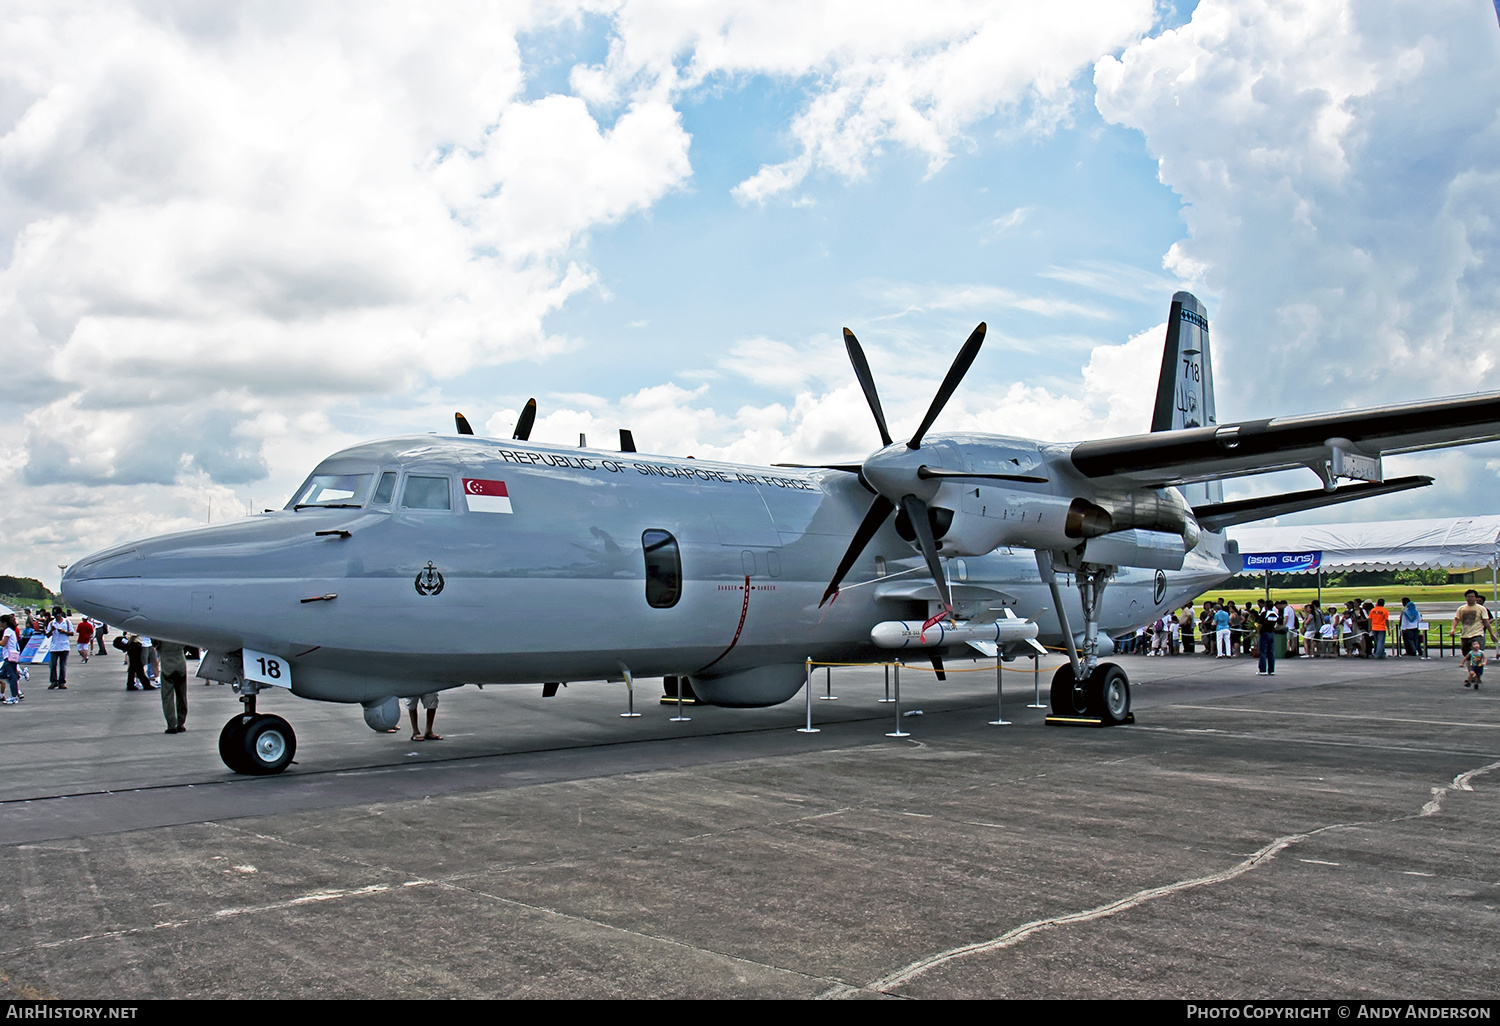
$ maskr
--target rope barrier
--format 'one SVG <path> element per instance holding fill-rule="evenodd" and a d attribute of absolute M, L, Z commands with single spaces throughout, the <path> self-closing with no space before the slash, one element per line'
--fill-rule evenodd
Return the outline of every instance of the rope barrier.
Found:
<path fill-rule="evenodd" d="M 898 661 L 856 662 L 824 661 L 808 660 L 807 665 L 812 668 L 821 667 L 893 667 L 898 666 L 905 670 L 917 670 L 934 673 L 940 672 L 934 667 Z M 992 668 L 988 666 L 969 668 L 956 668 L 945 664 L 942 673 L 966 673 L 991 672 Z M 1065 653 L 1064 649 L 1046 645 L 1050 652 Z"/>

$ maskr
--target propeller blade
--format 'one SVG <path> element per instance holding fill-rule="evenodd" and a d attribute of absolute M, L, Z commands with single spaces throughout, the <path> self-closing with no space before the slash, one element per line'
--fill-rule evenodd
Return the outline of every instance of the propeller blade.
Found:
<path fill-rule="evenodd" d="M 819 604 L 819 609 L 838 593 L 841 581 L 856 561 L 875 534 L 894 510 L 895 506 L 888 498 L 877 494 L 839 564 Z"/>
<path fill-rule="evenodd" d="M 907 495 L 902 498 L 901 505 L 911 524 L 922 552 L 941 596 L 946 610 L 951 613 L 953 607 L 951 589 L 944 573 L 934 537 L 926 503 L 914 495 Z"/>
<path fill-rule="evenodd" d="M 883 445 L 890 446 L 892 442 L 867 360 L 858 341 L 850 329 L 845 327 L 843 331 L 847 351 L 859 382 L 875 419 Z"/>
<path fill-rule="evenodd" d="M 946 676 L 943 661 L 939 652 L 935 649 L 931 649 L 928 653 L 930 661 L 935 671 L 937 680 L 942 681 L 946 681 Z"/>
<path fill-rule="evenodd" d="M 1047 478 L 1033 475 L 1013 474 L 974 473 L 938 468 L 934 468 L 923 465 L 917 469 L 917 477 L 921 479 L 943 479 L 962 478 L 996 480 L 1029 483 L 1047 483 Z"/>
<path fill-rule="evenodd" d="M 517 440 L 528 441 L 535 421 L 537 405 L 535 398 L 530 398 L 526 403 L 518 419 L 513 438 Z"/>
<path fill-rule="evenodd" d="M 619 429 L 620 443 L 620 451 L 623 453 L 635 453 L 637 450 L 631 430 L 627 429 Z"/>
<path fill-rule="evenodd" d="M 987 329 L 982 321 L 971 334 L 957 355 L 919 427 L 907 445 L 909 449 L 918 449 L 923 437 L 960 383 L 979 352 Z"/>
<path fill-rule="evenodd" d="M 461 412 L 455 412 L 455 418 L 457 433 L 464 435 L 473 435 L 474 431 L 465 417 Z"/>

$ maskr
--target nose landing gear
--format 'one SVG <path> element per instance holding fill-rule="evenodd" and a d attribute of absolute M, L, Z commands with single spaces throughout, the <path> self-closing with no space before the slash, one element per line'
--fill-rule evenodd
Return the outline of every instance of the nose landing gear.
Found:
<path fill-rule="evenodd" d="M 230 719 L 222 729 L 219 739 L 219 753 L 226 766 L 236 773 L 251 775 L 271 775 L 281 772 L 292 763 L 296 748 L 295 732 L 284 718 L 270 714 L 260 714 L 255 711 L 255 692 L 245 692 L 240 696 L 246 711 Z"/>

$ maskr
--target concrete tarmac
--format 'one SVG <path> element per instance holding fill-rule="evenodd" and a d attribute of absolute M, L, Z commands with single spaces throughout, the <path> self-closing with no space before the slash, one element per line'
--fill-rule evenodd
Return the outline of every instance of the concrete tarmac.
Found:
<path fill-rule="evenodd" d="M 901 674 L 904 738 L 886 737 L 897 723 L 879 669 L 834 669 L 831 700 L 812 703 L 819 734 L 802 734 L 803 696 L 772 710 L 687 709 L 691 723 L 672 723 L 655 680 L 637 685 L 637 719 L 624 719 L 624 685 L 579 683 L 546 700 L 538 688 L 468 688 L 442 694 L 435 743 L 370 732 L 355 708 L 263 695 L 260 710 L 284 714 L 298 730 L 297 764 L 277 778 L 236 778 L 217 760 L 218 729 L 239 706 L 227 687 L 192 682 L 187 734 L 166 735 L 156 694 L 126 693 L 118 657 L 70 666 L 70 689 L 48 692 L 42 667 L 20 707 L 0 707 L 0 994 L 66 998 L 931 997 L 1494 998 L 1500 921 L 1500 679 L 1478 693 L 1463 688 L 1457 660 L 1283 660 L 1275 677 L 1256 677 L 1254 659 L 1124 657 L 1138 723 L 1115 729 L 1046 728 L 1026 660 L 1005 670 L 1005 726 L 995 726 L 994 664 L 940 683 L 914 666 Z"/>

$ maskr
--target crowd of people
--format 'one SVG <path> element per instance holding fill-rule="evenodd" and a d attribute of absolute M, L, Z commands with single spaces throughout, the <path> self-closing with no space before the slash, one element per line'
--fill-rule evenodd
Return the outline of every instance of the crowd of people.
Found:
<path fill-rule="evenodd" d="M 29 668 L 20 658 L 38 635 L 46 647 L 49 672 L 48 690 L 67 690 L 68 657 L 75 651 L 82 662 L 87 663 L 93 654 L 105 655 L 109 628 L 104 622 L 81 616 L 75 623 L 62 606 L 54 606 L 50 613 L 42 609 L 24 609 L 19 616 L 11 612 L 0 616 L 0 704 L 16 705 L 26 697 L 21 682 L 30 682 Z M 161 691 L 168 734 L 184 732 L 186 716 L 187 646 L 153 641 L 134 633 L 116 634 L 111 645 L 124 655 L 127 691 Z"/>
<path fill-rule="evenodd" d="M 1155 656 L 1194 655 L 1201 636 L 1203 654 L 1217 658 L 1258 657 L 1260 674 L 1274 675 L 1278 636 L 1281 650 L 1290 656 L 1385 659 L 1394 633 L 1405 656 L 1428 659 L 1426 631 L 1420 611 L 1410 597 L 1401 597 L 1399 613 L 1387 607 L 1384 597 L 1373 601 L 1354 599 L 1325 607 L 1316 599 L 1298 607 L 1281 600 L 1258 599 L 1241 607 L 1223 598 L 1204 601 L 1199 612 L 1191 605 L 1177 609 L 1116 642 L 1117 651 Z M 1453 618 L 1454 641 L 1466 669 L 1465 687 L 1479 688 L 1485 662 L 1484 639 L 1500 640 L 1489 613 L 1477 591 L 1471 588 Z"/>

